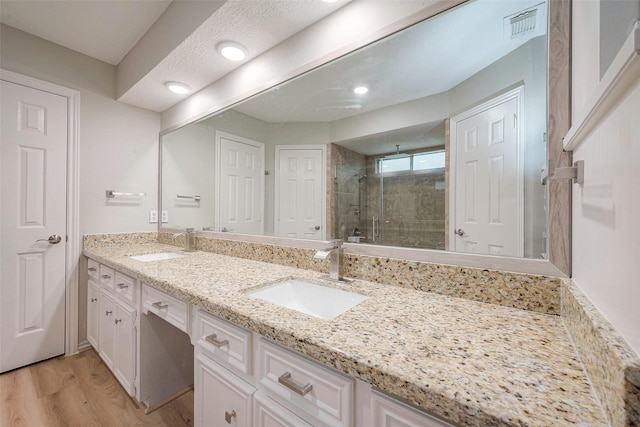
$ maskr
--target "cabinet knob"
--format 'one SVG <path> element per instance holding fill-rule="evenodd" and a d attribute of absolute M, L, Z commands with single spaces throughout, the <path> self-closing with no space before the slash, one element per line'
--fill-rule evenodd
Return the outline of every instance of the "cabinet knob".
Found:
<path fill-rule="evenodd" d="M 93 272 L 97 270 L 95 267 L 89 267 L 88 270 L 89 271 Z"/>
<path fill-rule="evenodd" d="M 112 277 L 110 276 L 111 275 L 105 274 L 100 276 L 104 279 L 109 279 Z"/>
<path fill-rule="evenodd" d="M 92 303 L 97 301 L 97 298 L 91 298 L 90 302 Z"/>
<path fill-rule="evenodd" d="M 229 424 L 231 424 L 233 418 L 236 417 L 236 413 L 235 410 L 232 410 L 231 413 L 225 411 L 225 421 Z"/>
<path fill-rule="evenodd" d="M 108 316 L 112 314 L 112 311 L 105 311 L 105 315 Z"/>
<path fill-rule="evenodd" d="M 115 324 L 119 324 L 122 320 L 123 319 L 115 319 Z"/>
<path fill-rule="evenodd" d="M 123 283 L 120 283 L 116 285 L 121 289 L 128 289 L 129 286 L 127 284 Z"/>

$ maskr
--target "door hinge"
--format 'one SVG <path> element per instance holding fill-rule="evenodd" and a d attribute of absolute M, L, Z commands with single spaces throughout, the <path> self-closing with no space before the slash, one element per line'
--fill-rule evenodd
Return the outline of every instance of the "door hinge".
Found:
<path fill-rule="evenodd" d="M 68 242 L 68 235 L 66 235 L 65 238 L 65 242 Z"/>
<path fill-rule="evenodd" d="M 517 128 L 517 116 L 514 112 L 514 128 Z"/>

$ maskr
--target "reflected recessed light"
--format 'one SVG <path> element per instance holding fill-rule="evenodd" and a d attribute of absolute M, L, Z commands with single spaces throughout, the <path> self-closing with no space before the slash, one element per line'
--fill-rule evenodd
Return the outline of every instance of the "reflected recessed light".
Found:
<path fill-rule="evenodd" d="M 165 87 L 171 91 L 178 94 L 185 94 L 190 93 L 191 89 L 188 85 L 178 82 L 170 81 L 164 83 Z"/>
<path fill-rule="evenodd" d="M 354 86 L 353 92 L 360 95 L 366 94 L 369 90 L 368 87 L 364 86 L 356 86 L 355 88 Z"/>
<path fill-rule="evenodd" d="M 225 41 L 218 44 L 217 48 L 218 52 L 226 58 L 232 61 L 239 61 L 244 60 L 248 53 L 246 49 L 240 44 L 236 42 L 229 41 Z"/>

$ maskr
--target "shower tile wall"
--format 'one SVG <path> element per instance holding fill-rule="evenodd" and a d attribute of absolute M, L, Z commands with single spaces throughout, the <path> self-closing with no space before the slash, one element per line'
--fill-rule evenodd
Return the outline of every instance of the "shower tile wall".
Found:
<path fill-rule="evenodd" d="M 333 168 L 334 204 L 333 208 L 334 220 L 334 237 L 347 241 L 356 228 L 361 234 L 362 243 L 395 246 L 424 248 L 444 250 L 445 232 L 445 192 L 444 188 L 445 174 L 444 169 L 422 174 L 402 174 L 384 177 L 383 196 L 380 191 L 380 178 L 375 173 L 375 163 L 379 156 L 368 157 L 332 143 L 331 150 L 331 161 Z M 372 223 L 374 215 L 380 217 L 380 238 L 374 239 Z M 384 197 L 384 211 L 380 212 L 381 196 Z"/>
<path fill-rule="evenodd" d="M 375 163 L 377 158 L 368 158 L 367 177 L 367 204 L 370 212 L 376 212 L 380 217 L 380 238 L 373 242 L 380 245 L 410 247 L 445 250 L 445 192 L 444 188 L 445 174 L 444 169 L 426 173 L 399 174 L 385 177 L 383 184 L 383 192 L 380 191 L 380 177 L 375 174 Z M 381 195 L 383 199 L 383 209 L 381 213 Z"/>
<path fill-rule="evenodd" d="M 365 184 L 366 157 L 358 153 L 331 143 L 331 158 L 333 167 L 334 205 L 334 237 L 347 241 L 349 236 L 352 236 L 355 229 L 361 230 L 364 237 L 363 223 L 366 219 L 364 203 L 361 203 L 362 192 L 360 187 Z"/>

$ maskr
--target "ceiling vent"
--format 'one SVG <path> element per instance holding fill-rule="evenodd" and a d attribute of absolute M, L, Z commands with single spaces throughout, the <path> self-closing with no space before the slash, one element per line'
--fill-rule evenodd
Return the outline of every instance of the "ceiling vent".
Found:
<path fill-rule="evenodd" d="M 546 24 L 546 9 L 544 4 L 538 4 L 505 17 L 503 21 L 505 41 L 518 41 L 521 43 L 531 38 L 545 33 Z"/>
<path fill-rule="evenodd" d="M 523 36 L 527 34 L 535 32 L 536 24 L 537 9 L 533 9 L 520 14 L 514 17 L 510 18 L 511 32 L 511 39 Z"/>

